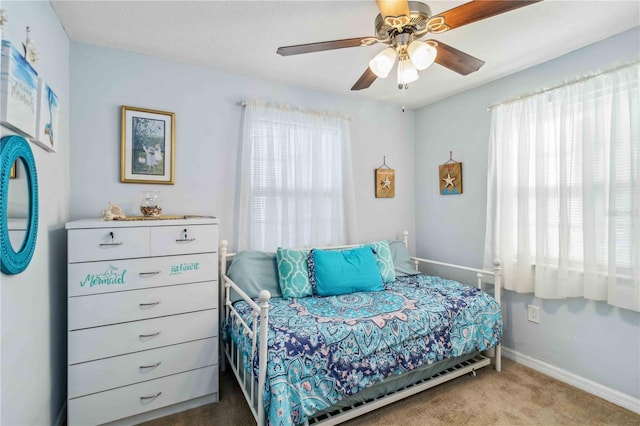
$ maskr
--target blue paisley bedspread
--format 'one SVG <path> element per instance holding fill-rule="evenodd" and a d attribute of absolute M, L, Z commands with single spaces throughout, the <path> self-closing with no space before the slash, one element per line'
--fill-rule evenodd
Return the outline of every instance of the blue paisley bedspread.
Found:
<path fill-rule="evenodd" d="M 300 424 L 317 412 L 333 405 L 338 401 L 393 376 L 448 358 L 490 348 L 499 343 L 502 337 L 502 318 L 499 305 L 490 295 L 476 288 L 453 281 L 431 276 L 419 275 L 410 277 L 401 277 L 380 292 L 365 292 L 329 297 L 311 297 L 287 299 L 277 298 L 270 299 L 268 347 L 267 380 L 265 386 L 264 403 L 270 425 Z M 237 321 L 225 324 L 225 330 L 239 346 L 245 366 L 252 365 L 254 376 L 258 374 L 257 354 L 250 362 L 251 342 Z M 253 321 L 249 304 L 239 300 L 234 306 L 250 327 Z"/>

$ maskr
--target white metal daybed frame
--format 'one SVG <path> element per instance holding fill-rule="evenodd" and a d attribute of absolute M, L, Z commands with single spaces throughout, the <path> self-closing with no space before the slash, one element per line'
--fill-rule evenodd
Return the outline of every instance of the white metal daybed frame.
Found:
<path fill-rule="evenodd" d="M 259 362 L 259 372 L 257 380 L 253 377 L 247 377 L 246 369 L 242 367 L 240 351 L 230 337 L 223 344 L 225 354 L 247 401 L 258 426 L 266 426 L 266 414 L 264 408 L 263 395 L 266 378 L 268 342 L 267 341 L 270 293 L 266 290 L 260 291 L 258 304 L 253 300 L 226 275 L 227 263 L 236 253 L 228 253 L 228 242 L 224 239 L 220 243 L 220 282 L 224 284 L 224 319 L 231 317 L 240 323 L 252 342 L 252 355 L 258 350 Z M 331 425 L 338 424 L 466 374 L 474 374 L 477 369 L 490 365 L 491 359 L 481 354 L 431 377 L 366 403 L 340 409 L 317 418 L 312 418 L 304 424 Z M 492 271 L 468 267 L 415 257 L 410 257 L 418 271 L 420 263 L 429 264 L 476 273 L 478 289 L 482 289 L 484 283 L 494 284 L 494 299 L 501 305 L 501 260 L 494 259 L 494 270 Z M 252 307 L 253 327 L 249 327 L 232 305 L 229 295 L 231 288 L 235 291 Z M 494 367 L 496 371 L 501 372 L 501 345 L 497 344 L 492 351 L 488 351 L 488 356 L 494 358 Z M 325 249 L 340 249 L 358 246 L 356 245 L 325 247 Z M 403 243 L 408 247 L 408 231 L 403 231 Z M 260 326 L 257 330 L 256 317 L 260 317 Z M 226 362 L 223 357 L 223 369 Z M 492 279 L 493 283 L 484 279 Z"/>

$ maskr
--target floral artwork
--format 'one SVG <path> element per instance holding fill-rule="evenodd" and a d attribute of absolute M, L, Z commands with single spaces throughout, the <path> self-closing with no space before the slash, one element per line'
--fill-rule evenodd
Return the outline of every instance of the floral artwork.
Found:
<path fill-rule="evenodd" d="M 174 125 L 175 117 L 174 113 L 122 106 L 121 111 L 122 117 L 121 160 L 121 182 L 134 183 L 145 183 L 174 184 L 173 160 L 174 156 Z"/>

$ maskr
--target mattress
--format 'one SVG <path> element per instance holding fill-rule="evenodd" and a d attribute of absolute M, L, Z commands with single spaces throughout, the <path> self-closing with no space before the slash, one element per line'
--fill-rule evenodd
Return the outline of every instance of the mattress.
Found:
<path fill-rule="evenodd" d="M 276 298 L 270 299 L 268 343 L 267 378 L 265 385 L 264 404 L 270 424 L 300 424 L 309 418 L 352 397 L 378 384 L 439 362 L 490 348 L 498 344 L 502 337 L 502 318 L 499 304 L 484 291 L 453 281 L 421 274 L 410 277 L 401 277 L 386 286 L 384 291 L 355 293 L 341 296 L 296 298 L 290 299 Z M 258 357 L 251 355 L 251 341 L 236 321 L 225 324 L 225 332 L 238 346 L 242 360 L 250 375 L 258 374 Z M 233 305 L 251 328 L 253 319 L 249 305 L 242 300 Z"/>

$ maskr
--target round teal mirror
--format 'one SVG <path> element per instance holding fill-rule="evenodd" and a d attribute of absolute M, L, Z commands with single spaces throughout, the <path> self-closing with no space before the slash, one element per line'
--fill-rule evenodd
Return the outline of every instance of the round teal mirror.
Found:
<path fill-rule="evenodd" d="M 25 270 L 32 258 L 35 249 L 38 225 L 38 193 L 37 176 L 35 162 L 29 143 L 21 136 L 10 135 L 0 139 L 0 219 L 1 223 L 0 236 L 0 272 L 7 274 L 17 274 Z M 18 217 L 12 217 L 9 207 L 10 197 L 17 189 L 14 187 L 10 188 L 10 184 L 18 168 L 24 174 L 23 179 L 26 184 L 26 211 Z M 13 223 L 21 223 L 22 230 L 12 229 Z M 15 232 L 19 232 L 19 237 L 15 237 Z"/>

